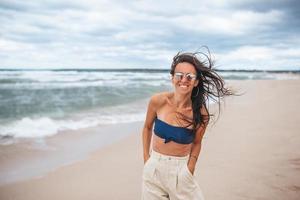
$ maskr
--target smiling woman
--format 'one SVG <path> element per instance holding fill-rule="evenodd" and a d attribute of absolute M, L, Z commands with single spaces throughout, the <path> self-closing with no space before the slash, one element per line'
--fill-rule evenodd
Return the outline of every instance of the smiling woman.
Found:
<path fill-rule="evenodd" d="M 204 198 L 201 190 L 194 177 L 195 166 L 201 149 L 201 142 L 211 116 L 207 107 L 209 97 L 220 105 L 220 98 L 229 95 L 234 95 L 234 93 L 225 87 L 223 79 L 212 69 L 213 63 L 209 55 L 199 52 L 195 53 L 178 53 L 173 59 L 170 73 L 172 77 L 173 92 L 165 92 L 156 94 L 151 97 L 143 130 L 143 148 L 144 156 L 143 185 L 142 198 L 146 200 L 157 199 L 168 199 L 203 200 Z M 204 55 L 207 60 L 202 60 L 196 56 L 199 54 Z M 152 137 L 152 130 L 154 124 L 154 134 Z"/>

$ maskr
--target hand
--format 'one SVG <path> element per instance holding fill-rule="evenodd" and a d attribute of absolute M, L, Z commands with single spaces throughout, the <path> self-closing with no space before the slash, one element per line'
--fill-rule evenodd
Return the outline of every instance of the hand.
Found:
<path fill-rule="evenodd" d="M 150 157 L 151 156 L 148 156 L 144 158 L 144 164 L 147 162 Z"/>
<path fill-rule="evenodd" d="M 188 169 L 191 173 L 193 176 L 194 174 L 195 167 L 191 165 L 187 165 Z"/>

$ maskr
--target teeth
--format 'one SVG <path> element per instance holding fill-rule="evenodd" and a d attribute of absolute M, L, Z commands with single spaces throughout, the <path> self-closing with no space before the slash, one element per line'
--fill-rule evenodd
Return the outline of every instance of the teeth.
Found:
<path fill-rule="evenodd" d="M 183 85 L 178 85 L 181 87 L 187 88 L 189 86 Z"/>

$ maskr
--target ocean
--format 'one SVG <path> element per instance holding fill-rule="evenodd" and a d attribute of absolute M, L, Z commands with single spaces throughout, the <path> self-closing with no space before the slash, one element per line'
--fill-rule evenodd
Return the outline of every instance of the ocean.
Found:
<path fill-rule="evenodd" d="M 51 136 L 66 130 L 74 130 L 108 124 L 126 123 L 140 121 L 144 120 L 148 99 L 151 95 L 157 92 L 172 90 L 169 72 L 168 70 L 150 69 L 89 69 L 85 70 L 81 69 L 55 70 L 6 70 L 2 69 L 0 72 L 0 145 L 8 145 L 17 142 L 19 138 L 28 138 L 37 139 Z M 291 79 L 293 73 L 289 72 L 276 73 L 272 72 L 256 71 L 220 71 L 219 73 L 225 80 L 243 80 L 274 79 Z"/>

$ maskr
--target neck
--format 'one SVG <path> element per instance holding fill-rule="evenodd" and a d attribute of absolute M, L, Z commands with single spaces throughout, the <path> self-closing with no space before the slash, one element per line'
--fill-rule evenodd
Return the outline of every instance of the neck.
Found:
<path fill-rule="evenodd" d="M 191 95 L 185 95 L 179 94 L 175 92 L 174 95 L 174 105 L 178 108 L 182 108 L 182 109 L 186 108 L 191 107 L 192 103 L 190 96 Z"/>

